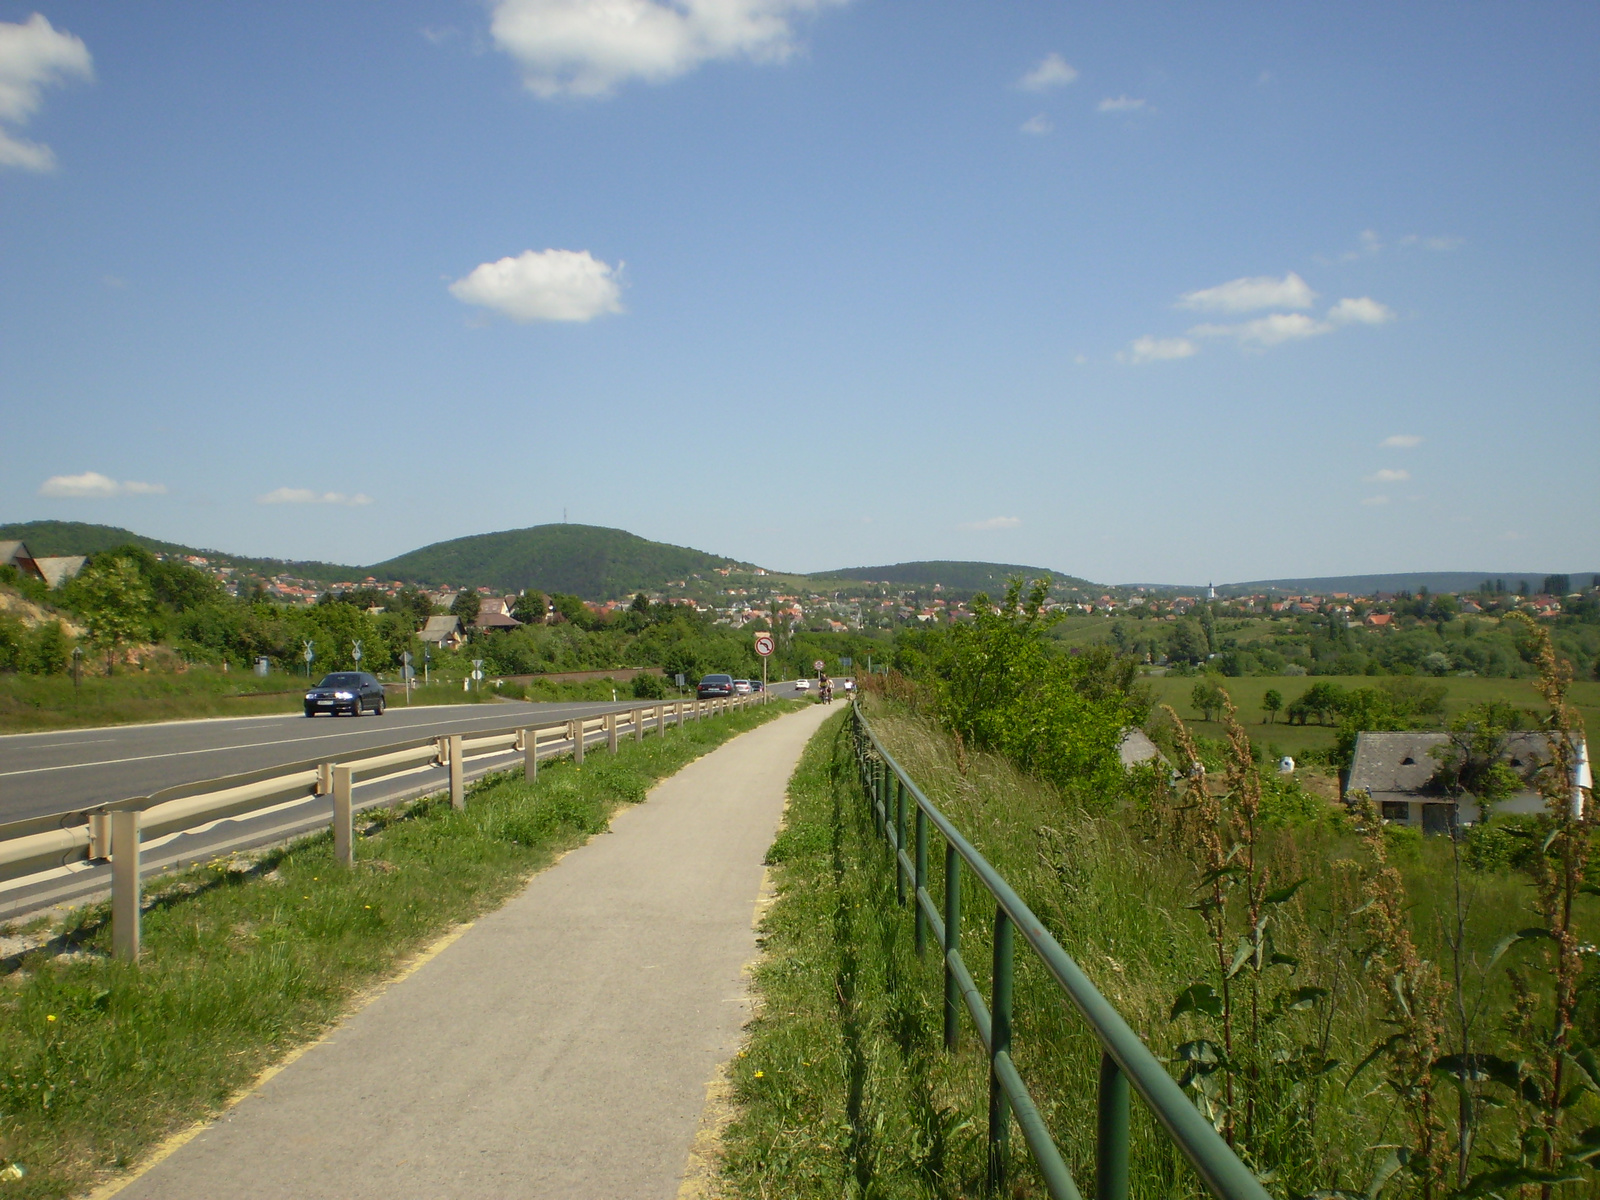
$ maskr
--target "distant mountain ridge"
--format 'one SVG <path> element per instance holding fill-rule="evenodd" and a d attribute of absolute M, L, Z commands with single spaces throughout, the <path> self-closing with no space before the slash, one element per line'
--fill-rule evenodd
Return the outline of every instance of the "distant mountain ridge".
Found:
<path fill-rule="evenodd" d="M 1325 595 L 1336 592 L 1368 596 L 1377 593 L 1416 592 L 1425 586 L 1431 593 L 1455 593 L 1475 591 L 1486 581 L 1503 580 L 1509 590 L 1516 591 L 1522 582 L 1526 582 L 1532 592 L 1538 592 L 1545 577 L 1559 572 L 1546 571 L 1534 572 L 1487 571 L 1483 572 L 1418 572 L 1268 580 L 1216 585 L 1219 594 L 1235 595 L 1268 592 L 1315 594 Z M 1568 575 L 1574 587 L 1586 587 L 1592 578 L 1600 577 L 1600 572 L 1560 572 Z"/>
<path fill-rule="evenodd" d="M 1031 581 L 1045 576 L 1068 586 L 1095 587 L 1089 581 L 1044 567 L 967 561 L 929 560 L 878 566 L 858 567 L 811 573 L 805 578 L 818 582 L 833 580 L 860 582 L 881 582 L 903 587 L 931 587 L 937 584 L 943 588 L 962 592 L 985 591 L 995 594 L 1003 593 L 1010 579 L 1018 577 Z"/>
<path fill-rule="evenodd" d="M 91 555 L 130 544 L 141 546 L 153 553 L 205 557 L 211 562 L 226 565 L 269 576 L 285 572 L 313 581 L 332 582 L 350 579 L 360 568 L 317 561 L 299 561 L 241 556 L 218 550 L 197 548 L 148 537 L 120 527 L 81 522 L 41 520 L 0 525 L 0 540 L 21 540 L 36 556 Z"/>

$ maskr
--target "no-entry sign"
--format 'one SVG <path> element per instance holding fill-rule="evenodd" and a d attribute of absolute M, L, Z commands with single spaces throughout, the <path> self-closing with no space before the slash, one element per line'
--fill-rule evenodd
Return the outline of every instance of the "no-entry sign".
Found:
<path fill-rule="evenodd" d="M 760 656 L 765 657 L 773 655 L 775 647 L 773 637 L 769 634 L 759 634 L 755 637 L 754 646 L 755 652 Z"/>
<path fill-rule="evenodd" d="M 823 660 L 815 660 L 813 663 L 813 669 L 819 672 L 824 671 L 825 663 Z"/>

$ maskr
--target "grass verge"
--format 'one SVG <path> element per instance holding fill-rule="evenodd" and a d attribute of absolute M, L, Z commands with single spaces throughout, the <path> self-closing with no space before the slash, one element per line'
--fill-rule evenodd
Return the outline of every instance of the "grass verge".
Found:
<path fill-rule="evenodd" d="M 763 922 L 764 955 L 753 976 L 761 1007 L 732 1075 L 738 1114 L 725 1134 L 720 1183 L 726 1197 L 958 1197 L 984 1194 L 987 1064 L 964 1010 L 958 1052 L 943 1052 L 940 954 L 914 955 L 911 910 L 898 905 L 886 844 L 875 835 L 855 775 L 840 716 L 814 737 L 791 784 L 785 827 L 769 851 L 778 896 Z M 1216 954 L 1193 910 L 1195 871 L 1183 844 L 1141 810 L 1086 811 L 997 757 L 958 750 L 938 728 L 901 708 L 874 703 L 870 719 L 904 767 L 1011 884 L 1157 1056 L 1180 1068 L 1180 1046 L 1210 1031 L 1192 1015 L 1172 1018 L 1175 995 L 1205 975 Z M 1364 1192 L 1398 1133 L 1394 1095 L 1375 1070 L 1353 1081 L 1352 1070 L 1390 1030 L 1364 974 L 1369 942 L 1357 912 L 1364 898 L 1353 871 L 1362 850 L 1336 819 L 1272 830 L 1264 845 L 1278 879 L 1310 879 L 1275 925 L 1278 946 L 1301 961 L 1293 981 L 1326 991 L 1316 1010 L 1285 1012 L 1253 1051 L 1269 1062 L 1311 1046 L 1330 1065 L 1325 1073 L 1284 1071 L 1264 1076 L 1262 1106 L 1238 1144 L 1278 1197 L 1303 1196 L 1327 1187 Z M 1389 850 L 1414 904 L 1409 923 L 1424 959 L 1448 964 L 1450 915 L 1459 899 L 1466 999 L 1498 1015 L 1512 1004 L 1508 978 L 1491 970 L 1497 939 L 1527 922 L 1526 877 L 1496 868 L 1453 874 L 1450 841 L 1397 836 Z M 1016 956 L 1013 1054 L 1080 1187 L 1093 1181 L 1098 1044 L 1019 937 Z M 1132 1106 L 1133 1188 L 1138 1195 L 1201 1196 L 1203 1189 L 1137 1098 Z M 963 896 L 964 958 L 987 998 L 993 905 L 969 877 Z M 1009 1197 L 1045 1195 L 1013 1124 Z M 930 894 L 942 906 L 942 842 L 930 845 Z M 1508 1124 L 1486 1117 L 1481 1136 L 1504 1143 Z M 1499 1036 L 1486 1015 L 1474 1035 L 1487 1042 Z"/>
<path fill-rule="evenodd" d="M 354 871 L 337 867 L 328 835 L 304 839 L 248 865 L 222 861 L 164 881 L 146 894 L 143 962 L 136 968 L 110 961 L 108 905 L 79 910 L 50 947 L 24 955 L 0 980 L 0 1176 L 7 1197 L 60 1197 L 84 1188 L 107 1172 L 125 1168 L 171 1132 L 215 1113 L 273 1062 L 329 1027 L 362 991 L 378 984 L 446 930 L 498 906 L 562 851 L 605 829 L 616 808 L 643 800 L 650 785 L 731 738 L 795 707 L 782 702 L 623 743 L 616 757 L 594 752 L 580 769 L 567 760 L 542 765 L 534 785 L 513 774 L 490 777 L 471 788 L 464 813 L 434 799 L 363 815 Z"/>

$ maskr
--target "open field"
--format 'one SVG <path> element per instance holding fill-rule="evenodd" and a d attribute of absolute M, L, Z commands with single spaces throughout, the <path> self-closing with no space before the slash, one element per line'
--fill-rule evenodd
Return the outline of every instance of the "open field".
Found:
<path fill-rule="evenodd" d="M 170 1133 L 215 1113 L 268 1066 L 321 1033 L 353 1002 L 453 926 L 495 907 L 564 850 L 606 829 L 616 808 L 642 800 L 652 784 L 737 734 L 793 709 L 790 704 L 771 704 L 623 743 L 617 756 L 592 753 L 581 769 L 566 760 L 544 763 L 533 785 L 515 774 L 492 776 L 470 790 L 465 812 L 435 800 L 361 816 L 353 871 L 338 866 L 325 833 L 253 860 L 220 861 L 148 887 L 143 925 L 144 953 L 137 969 L 109 960 L 109 905 L 90 906 L 65 921 L 49 944 L 0 962 L 0 1043 L 8 1047 L 0 1072 L 0 1171 L 16 1163 L 26 1174 L 6 1183 L 6 1196 L 37 1198 L 77 1194 L 105 1172 L 128 1166 Z"/>
<path fill-rule="evenodd" d="M 1347 689 L 1378 686 L 1385 677 L 1355 676 L 1252 676 L 1232 678 L 1204 676 L 1206 682 L 1215 682 L 1230 694 L 1254 742 L 1294 756 L 1306 750 L 1332 747 L 1336 736 L 1333 725 L 1290 726 L 1280 713 L 1276 723 L 1262 724 L 1261 699 L 1268 689 L 1277 689 L 1287 705 L 1315 683 L 1331 683 Z M 1520 707 L 1541 710 L 1545 707 L 1531 680 L 1447 677 L 1428 681 L 1446 687 L 1446 717 L 1478 703 L 1500 699 Z M 1200 676 L 1148 676 L 1142 681 L 1149 686 L 1159 703 L 1170 704 L 1199 737 L 1222 738 L 1221 725 L 1202 720 L 1188 700 Z M 1589 731 L 1600 730 L 1600 682 L 1579 682 L 1573 684 L 1570 696 Z"/>

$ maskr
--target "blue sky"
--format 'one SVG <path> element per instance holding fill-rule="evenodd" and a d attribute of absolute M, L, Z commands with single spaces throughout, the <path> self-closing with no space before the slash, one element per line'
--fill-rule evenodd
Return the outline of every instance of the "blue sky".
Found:
<path fill-rule="evenodd" d="M 237 552 L 367 563 L 443 538 L 562 519 L 609 525 L 794 571 L 932 557 L 1031 562 L 1104 581 L 1195 581 L 1402 570 L 1583 570 L 1600 564 L 1600 71 L 1600 8 L 1592 4 L 918 4 L 877 0 L 486 0 L 371 4 L 0 2 L 0 395 L 7 433 L 0 517 L 92 520 Z"/>

